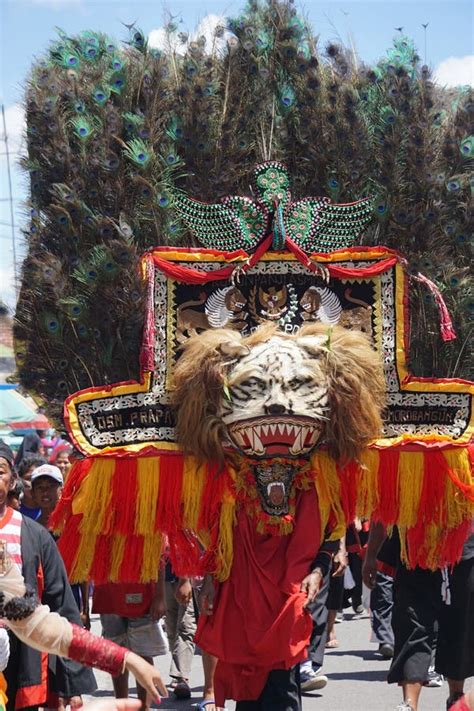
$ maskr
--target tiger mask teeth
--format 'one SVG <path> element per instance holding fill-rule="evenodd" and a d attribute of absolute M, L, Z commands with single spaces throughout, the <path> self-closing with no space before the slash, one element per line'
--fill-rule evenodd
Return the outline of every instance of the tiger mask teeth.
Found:
<path fill-rule="evenodd" d="M 237 448 L 247 455 L 263 457 L 284 456 L 296 457 L 307 454 L 317 444 L 321 431 L 321 424 L 316 420 L 291 416 L 282 416 L 277 418 L 259 418 L 242 422 L 233 423 L 228 429 L 230 439 Z"/>

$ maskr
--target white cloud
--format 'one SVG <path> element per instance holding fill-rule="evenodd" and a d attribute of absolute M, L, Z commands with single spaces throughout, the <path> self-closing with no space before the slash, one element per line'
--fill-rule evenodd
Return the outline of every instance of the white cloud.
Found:
<path fill-rule="evenodd" d="M 215 38 L 215 32 L 217 27 L 225 27 L 226 22 L 224 17 L 214 14 L 207 14 L 201 21 L 194 32 L 189 34 L 189 41 L 194 41 L 203 36 L 206 38 L 205 51 L 210 54 L 213 50 L 219 51 L 224 47 L 229 36 L 231 36 L 228 31 L 224 31 L 223 36 L 219 38 Z M 182 42 L 179 37 L 181 30 L 169 35 L 164 26 L 150 31 L 148 38 L 148 42 L 150 47 L 167 51 L 170 47 L 179 54 L 185 54 L 187 44 Z"/>
<path fill-rule="evenodd" d="M 25 146 L 24 136 L 26 128 L 25 115 L 23 107 L 19 104 L 13 104 L 5 109 L 6 132 L 7 136 L 9 152 L 14 162 L 17 161 Z M 2 119 L 0 130 L 0 142 L 4 146 L 5 137 L 3 123 Z M 5 153 L 2 149 L 1 154 Z"/>
<path fill-rule="evenodd" d="M 184 54 L 186 46 L 186 44 L 181 43 L 176 33 L 168 34 L 164 27 L 160 27 L 151 31 L 148 36 L 148 45 L 152 48 L 159 49 L 165 51 L 172 49 L 179 54 Z"/>
<path fill-rule="evenodd" d="M 451 87 L 466 85 L 474 86 L 474 55 L 469 55 L 462 57 L 450 57 L 440 63 L 437 67 L 434 73 L 434 77 L 436 82 L 441 85 Z"/>

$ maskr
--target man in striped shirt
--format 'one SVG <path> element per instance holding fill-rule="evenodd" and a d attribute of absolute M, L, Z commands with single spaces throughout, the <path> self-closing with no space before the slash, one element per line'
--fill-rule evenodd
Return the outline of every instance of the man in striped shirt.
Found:
<path fill-rule="evenodd" d="M 14 485 L 13 453 L 5 443 L 0 441 L 0 543 L 6 550 L 23 575 L 27 589 L 34 591 L 43 604 L 47 604 L 53 612 L 57 612 L 72 622 L 81 626 L 80 616 L 68 582 L 63 562 L 52 537 L 48 531 L 30 519 L 24 517 L 18 512 L 8 507 L 8 493 Z M 81 694 L 90 693 L 96 689 L 95 680 L 91 670 L 69 660 L 56 657 L 50 657 L 48 675 L 48 657 L 22 643 L 11 633 L 10 638 L 10 659 L 4 674 L 7 680 L 8 710 L 34 708 L 50 705 L 48 681 L 54 677 L 54 690 L 60 698 L 55 705 L 70 704 L 72 708 L 82 706 Z"/>

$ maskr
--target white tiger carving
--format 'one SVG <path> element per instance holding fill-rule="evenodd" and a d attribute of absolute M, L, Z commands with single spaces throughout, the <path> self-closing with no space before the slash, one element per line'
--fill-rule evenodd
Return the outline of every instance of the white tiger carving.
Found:
<path fill-rule="evenodd" d="M 223 401 L 221 415 L 230 437 L 235 446 L 246 454 L 254 456 L 301 456 L 307 454 L 317 443 L 327 417 L 328 403 L 328 377 L 315 354 L 323 357 L 326 348 L 327 336 L 302 336 L 292 339 L 277 334 L 269 340 L 256 345 L 246 354 L 239 358 L 228 375 L 227 385 L 230 398 Z"/>

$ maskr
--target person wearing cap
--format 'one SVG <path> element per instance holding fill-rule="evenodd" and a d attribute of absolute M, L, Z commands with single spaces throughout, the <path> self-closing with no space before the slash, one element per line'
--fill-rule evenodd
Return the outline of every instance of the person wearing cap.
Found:
<path fill-rule="evenodd" d="M 74 624 L 81 626 L 80 616 L 69 584 L 63 562 L 52 537 L 46 529 L 8 506 L 8 493 L 15 485 L 13 452 L 4 442 L 0 441 L 0 539 L 11 560 L 22 574 L 26 585 L 52 611 L 58 613 Z M 10 639 L 10 658 L 4 673 L 8 686 L 8 710 L 42 706 L 47 706 L 48 691 L 44 670 L 47 666 L 47 657 L 22 642 L 12 633 Z M 54 657 L 55 667 L 55 690 L 65 703 L 74 708 L 82 705 L 81 694 L 91 694 L 97 687 L 91 670 L 69 659 Z"/>
<path fill-rule="evenodd" d="M 46 460 L 38 454 L 32 454 L 23 458 L 19 465 L 15 459 L 15 467 L 18 477 L 22 482 L 24 486 L 24 492 L 23 499 L 20 506 L 20 513 L 25 516 L 37 521 L 41 513 L 41 509 L 36 504 L 33 494 L 31 482 L 31 475 L 34 470 L 41 465 L 46 463 Z"/>
<path fill-rule="evenodd" d="M 46 527 L 50 516 L 56 505 L 59 500 L 63 484 L 63 477 L 60 469 L 56 466 L 49 464 L 43 464 L 32 471 L 31 478 L 33 496 L 37 506 L 41 509 L 41 513 L 38 519 L 38 523 Z"/>

